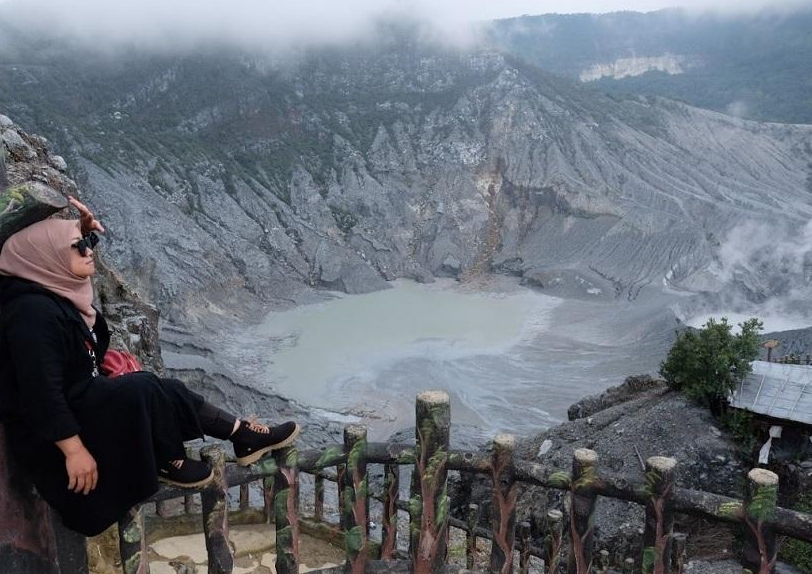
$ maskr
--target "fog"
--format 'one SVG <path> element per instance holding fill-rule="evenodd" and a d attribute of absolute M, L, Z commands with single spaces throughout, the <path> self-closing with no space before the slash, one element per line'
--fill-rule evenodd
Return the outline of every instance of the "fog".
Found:
<path fill-rule="evenodd" d="M 467 44 L 476 39 L 478 26 L 491 19 L 556 12 L 587 12 L 598 13 L 621 10 L 649 11 L 677 5 L 696 11 L 710 11 L 729 13 L 765 9 L 776 10 L 797 8 L 805 4 L 797 0 L 770 2 L 763 0 L 726 0 L 709 3 L 698 0 L 684 0 L 673 2 L 666 0 L 587 0 L 565 1 L 516 0 L 511 2 L 496 2 L 481 0 L 346 0 L 340 2 L 327 2 L 323 0 L 300 0 L 296 3 L 264 0 L 147 0 L 112 2 L 105 0 L 0 0 L 0 20 L 54 36 L 66 36 L 95 47 L 122 46 L 162 49 L 226 43 L 247 47 L 274 48 L 373 40 L 381 33 L 379 23 L 383 21 L 419 22 L 423 33 L 432 38 L 456 44 Z"/>

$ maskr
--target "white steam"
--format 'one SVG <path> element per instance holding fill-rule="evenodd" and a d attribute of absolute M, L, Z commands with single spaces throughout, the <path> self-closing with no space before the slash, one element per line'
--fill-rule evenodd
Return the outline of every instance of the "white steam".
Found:
<path fill-rule="evenodd" d="M 809 259 L 812 258 L 812 220 L 800 229 L 778 229 L 773 225 L 749 221 L 742 224 L 731 230 L 718 252 L 721 274 L 725 282 L 732 280 L 735 274 L 744 272 L 761 273 L 772 267 L 779 269 L 782 274 L 804 276 Z"/>
<path fill-rule="evenodd" d="M 751 221 L 743 223 L 731 230 L 718 250 L 715 272 L 720 288 L 717 293 L 710 295 L 705 304 L 688 312 L 678 312 L 690 326 L 700 327 L 711 317 L 726 317 L 734 324 L 749 317 L 757 317 L 763 321 L 766 332 L 804 328 L 812 325 L 812 222 L 792 228 Z"/>

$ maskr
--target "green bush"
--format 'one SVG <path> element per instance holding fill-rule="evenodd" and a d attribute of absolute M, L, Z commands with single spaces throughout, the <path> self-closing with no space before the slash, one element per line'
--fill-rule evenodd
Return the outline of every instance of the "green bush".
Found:
<path fill-rule="evenodd" d="M 789 564 L 794 566 L 806 574 L 812 574 L 812 544 L 792 539 L 787 539 L 779 551 L 779 559 Z M 812 512 L 812 493 L 804 493 L 793 507 L 797 511 L 808 513 Z"/>
<path fill-rule="evenodd" d="M 711 319 L 699 330 L 687 330 L 677 334 L 677 338 L 666 359 L 661 366 L 660 373 L 671 387 L 682 391 L 692 399 L 711 404 L 725 397 L 751 372 L 753 360 L 758 357 L 759 347 L 759 332 L 762 328 L 762 324 L 756 317 L 739 324 L 740 332 L 735 335 L 725 317 L 718 321 Z"/>

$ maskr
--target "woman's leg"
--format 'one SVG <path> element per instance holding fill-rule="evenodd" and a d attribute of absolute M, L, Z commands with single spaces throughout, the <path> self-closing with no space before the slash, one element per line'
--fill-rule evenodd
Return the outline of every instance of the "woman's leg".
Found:
<path fill-rule="evenodd" d="M 233 444 L 237 462 L 242 465 L 252 464 L 269 451 L 287 446 L 293 442 L 300 432 L 300 427 L 293 420 L 271 427 L 254 422 L 241 420 L 233 415 L 209 403 L 200 395 L 189 389 L 181 382 L 176 379 L 160 379 L 161 385 L 172 399 L 185 440 L 199 438 L 203 433 L 216 438 L 230 440 Z"/>
<path fill-rule="evenodd" d="M 184 436 L 184 441 L 199 438 L 204 434 L 223 440 L 228 439 L 237 428 L 237 417 L 209 403 L 199 394 L 189 389 L 180 380 L 165 378 L 161 378 L 160 383 L 172 400 L 181 425 L 181 431 Z"/>
<path fill-rule="evenodd" d="M 190 397 L 181 395 L 182 391 L 174 385 L 167 385 L 155 375 L 147 372 L 137 372 L 110 379 L 100 377 L 98 383 L 118 388 L 117 394 L 134 409 L 140 405 L 149 421 L 149 428 L 152 439 L 159 480 L 184 487 L 200 487 L 210 481 L 213 475 L 210 467 L 203 462 L 187 459 L 183 442 L 189 438 L 202 437 Z"/>
<path fill-rule="evenodd" d="M 183 445 L 184 439 L 172 398 L 164 389 L 159 380 L 155 375 L 145 372 L 138 372 L 99 382 L 117 389 L 115 395 L 122 404 L 127 404 L 137 411 L 141 411 L 149 421 L 156 459 L 160 466 L 161 462 L 184 458 L 185 452 Z M 104 409 L 104 404 L 99 406 Z"/>

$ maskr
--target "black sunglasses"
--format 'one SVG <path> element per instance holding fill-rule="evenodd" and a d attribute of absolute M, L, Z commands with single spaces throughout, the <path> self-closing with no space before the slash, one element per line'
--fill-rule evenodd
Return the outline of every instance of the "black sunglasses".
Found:
<path fill-rule="evenodd" d="M 82 257 L 86 256 L 87 252 L 87 249 L 91 249 L 95 248 L 99 241 L 98 235 L 94 232 L 90 232 L 89 234 L 83 236 L 83 238 L 71 245 L 72 248 L 76 248 L 79 252 Z"/>

